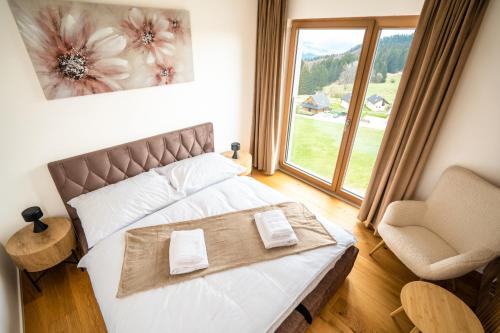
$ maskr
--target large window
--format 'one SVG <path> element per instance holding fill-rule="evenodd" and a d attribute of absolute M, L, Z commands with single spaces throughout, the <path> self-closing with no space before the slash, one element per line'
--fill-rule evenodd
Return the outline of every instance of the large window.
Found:
<path fill-rule="evenodd" d="M 284 132 L 282 145 L 281 168 L 331 191 L 355 203 L 360 203 L 365 193 L 404 68 L 411 43 L 417 17 L 405 17 L 317 20 L 297 20 L 293 22 L 291 32 L 285 112 Z"/>

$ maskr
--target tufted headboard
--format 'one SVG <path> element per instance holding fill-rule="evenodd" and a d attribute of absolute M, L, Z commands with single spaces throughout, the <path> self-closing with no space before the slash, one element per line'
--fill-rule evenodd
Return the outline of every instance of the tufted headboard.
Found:
<path fill-rule="evenodd" d="M 65 205 L 74 226 L 77 237 L 83 253 L 88 251 L 87 243 L 81 223 L 75 210 L 66 203 L 70 200 L 80 195 L 120 181 L 146 171 L 152 168 L 166 165 L 176 161 L 205 153 L 214 151 L 213 127 L 212 123 L 205 123 L 199 125 L 166 133 L 108 148 L 84 154 L 49 163 L 48 168 L 58 191 Z"/>

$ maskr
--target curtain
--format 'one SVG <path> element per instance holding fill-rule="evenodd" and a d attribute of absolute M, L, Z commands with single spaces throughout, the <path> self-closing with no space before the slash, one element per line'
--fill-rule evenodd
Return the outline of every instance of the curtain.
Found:
<path fill-rule="evenodd" d="M 406 200 L 412 197 L 454 92 L 487 6 L 489 0 L 426 0 L 416 29 L 412 46 L 409 52 L 407 62 L 374 168 L 369 185 L 358 216 L 367 226 L 371 224 L 376 225 L 380 220 L 388 204 L 397 200 Z"/>
<path fill-rule="evenodd" d="M 253 166 L 269 175 L 274 173 L 276 165 L 279 136 L 280 116 L 279 112 L 280 107 L 281 72 L 286 24 L 286 0 L 258 0 L 258 7 L 256 62 L 254 108 L 252 127 L 251 151 L 253 156 Z"/>

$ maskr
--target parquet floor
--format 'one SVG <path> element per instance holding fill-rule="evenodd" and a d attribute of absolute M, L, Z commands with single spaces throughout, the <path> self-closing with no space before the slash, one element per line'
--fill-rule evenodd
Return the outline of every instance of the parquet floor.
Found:
<path fill-rule="evenodd" d="M 401 314 L 394 321 L 388 314 L 399 306 L 399 292 L 404 284 L 417 278 L 388 250 L 382 248 L 372 257 L 368 256 L 368 252 L 380 240 L 356 220 L 357 209 L 279 171 L 274 176 L 266 176 L 254 171 L 253 177 L 296 200 L 303 202 L 332 221 L 341 225 L 355 234 L 358 240 L 357 246 L 360 251 L 353 270 L 340 290 L 328 303 L 310 327 L 309 333 L 357 332 L 409 332 L 412 326 L 405 314 Z M 91 284 L 87 273 L 77 270 L 74 265 L 58 265 L 47 272 L 40 282 L 44 293 L 38 294 L 23 276 L 22 283 L 25 325 L 25 332 L 106 332 L 105 326 L 92 290 Z"/>
<path fill-rule="evenodd" d="M 371 257 L 367 253 L 381 240 L 373 236 L 373 231 L 366 229 L 356 218 L 358 209 L 312 187 L 283 173 L 279 172 L 272 176 L 265 176 L 254 171 L 253 177 L 283 193 L 295 200 L 303 201 L 310 208 L 354 233 L 358 241 L 356 245 L 360 251 L 352 271 L 344 284 L 323 309 L 319 317 L 315 319 L 308 333 L 359 332 L 409 332 L 413 326 L 404 313 L 393 320 L 388 314 L 400 306 L 399 293 L 405 283 L 417 279 L 388 249 L 381 249 Z"/>

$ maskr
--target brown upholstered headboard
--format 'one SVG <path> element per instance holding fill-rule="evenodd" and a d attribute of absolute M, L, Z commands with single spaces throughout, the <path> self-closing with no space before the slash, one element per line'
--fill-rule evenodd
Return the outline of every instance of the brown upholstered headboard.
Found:
<path fill-rule="evenodd" d="M 89 250 L 83 229 L 75 209 L 66 203 L 73 198 L 83 194 L 120 181 L 146 171 L 152 168 L 166 165 L 176 161 L 205 153 L 214 151 L 213 127 L 212 123 L 205 123 L 199 125 L 166 133 L 108 148 L 84 154 L 49 163 L 48 167 L 55 184 L 73 223 L 81 247 L 84 254 Z"/>

